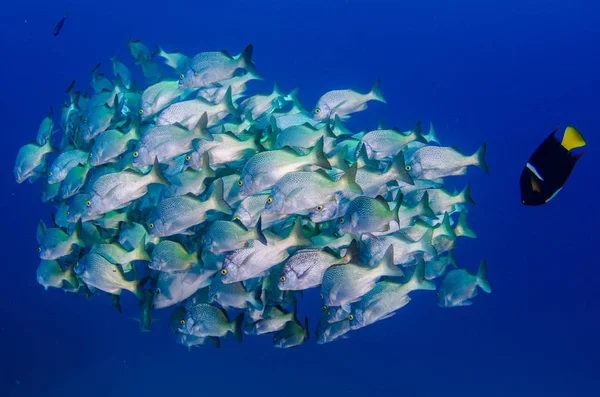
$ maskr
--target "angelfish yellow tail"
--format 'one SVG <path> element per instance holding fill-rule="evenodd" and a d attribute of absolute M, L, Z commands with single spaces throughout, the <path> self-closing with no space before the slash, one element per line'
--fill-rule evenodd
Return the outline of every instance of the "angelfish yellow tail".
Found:
<path fill-rule="evenodd" d="M 563 147 L 570 151 L 576 148 L 582 147 L 586 145 L 586 141 L 579 131 L 575 127 L 569 126 L 566 129 L 561 143 Z"/>

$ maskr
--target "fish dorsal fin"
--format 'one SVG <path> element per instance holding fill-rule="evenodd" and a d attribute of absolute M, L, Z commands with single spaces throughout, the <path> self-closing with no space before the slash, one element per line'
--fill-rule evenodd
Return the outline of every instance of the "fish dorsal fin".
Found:
<path fill-rule="evenodd" d="M 538 181 L 532 176 L 530 177 L 531 181 L 532 190 L 539 193 L 540 191 L 541 193 L 541 188 Z"/>
<path fill-rule="evenodd" d="M 564 148 L 570 151 L 573 149 L 585 146 L 586 142 L 584 138 L 578 130 L 572 126 L 568 126 L 565 131 L 561 144 Z"/>

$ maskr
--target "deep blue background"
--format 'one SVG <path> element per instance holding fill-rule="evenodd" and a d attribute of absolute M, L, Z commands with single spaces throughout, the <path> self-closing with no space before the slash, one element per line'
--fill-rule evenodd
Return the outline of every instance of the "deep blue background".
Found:
<path fill-rule="evenodd" d="M 90 2 L 21 0 L 18 5 L 3 5 L 0 14 L 1 195 L 0 386 L 0 396 L 132 396 L 198 395 L 299 396 L 314 395 L 453 396 L 600 396 L 600 352 L 598 234 L 598 138 L 600 91 L 600 9 L 598 1 L 519 0 L 489 1 L 322 1 L 114 1 Z M 268 92 L 275 80 L 287 91 L 299 86 L 301 100 L 309 109 L 326 90 L 353 87 L 366 91 L 379 76 L 388 105 L 375 104 L 352 120 L 353 128 L 375 127 L 378 118 L 407 130 L 419 119 L 434 122 L 441 141 L 470 153 L 487 140 L 490 176 L 474 168 L 459 186 L 471 180 L 476 205 L 469 214 L 479 239 L 461 241 L 457 255 L 461 265 L 474 269 L 481 258 L 488 258 L 492 295 L 480 294 L 470 308 L 438 309 L 434 293 L 414 293 L 413 302 L 391 319 L 351 334 L 350 339 L 321 346 L 312 343 L 285 352 L 271 347 L 271 337 L 247 337 L 242 345 L 224 339 L 222 348 L 188 351 L 175 343 L 167 328 L 168 310 L 156 313 L 162 319 L 151 333 L 138 333 L 135 302 L 127 300 L 123 316 L 116 313 L 105 296 L 88 301 L 53 290 L 47 292 L 34 281 L 37 263 L 36 224 L 51 208 L 40 203 L 37 185 L 16 185 L 11 171 L 18 148 L 32 139 L 50 104 L 57 110 L 69 81 L 76 79 L 80 88 L 87 84 L 90 70 L 100 60 L 109 76 L 111 55 L 130 61 L 125 42 L 128 37 L 192 55 L 200 51 L 225 49 L 238 54 L 247 43 L 254 43 L 256 66 L 267 81 L 252 86 Z M 538 208 L 523 207 L 519 201 L 518 178 L 525 162 L 538 143 L 559 124 L 577 126 L 588 140 L 588 148 L 563 191 L 548 205 Z M 71 13 L 60 36 L 53 38 L 51 29 L 67 8 Z M 317 302 L 311 295 L 301 305 L 318 312 Z"/>

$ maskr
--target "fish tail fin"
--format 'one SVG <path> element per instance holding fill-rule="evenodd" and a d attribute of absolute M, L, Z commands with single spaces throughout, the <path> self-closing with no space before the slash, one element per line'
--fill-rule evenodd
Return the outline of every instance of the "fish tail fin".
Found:
<path fill-rule="evenodd" d="M 298 88 L 294 88 L 289 94 L 283 96 L 283 100 L 287 102 L 293 102 L 293 103 L 297 101 L 297 98 Z"/>
<path fill-rule="evenodd" d="M 236 317 L 232 323 L 232 327 L 231 331 L 232 331 L 234 337 L 238 343 L 242 343 L 242 335 L 243 337 L 242 327 L 244 319 L 244 311 L 237 316 Z"/>
<path fill-rule="evenodd" d="M 322 168 L 331 169 L 331 165 L 325 155 L 323 149 L 324 142 L 324 138 L 322 136 L 318 141 L 314 148 L 312 149 L 311 154 L 314 158 L 314 164 Z"/>
<path fill-rule="evenodd" d="M 203 112 L 203 113 L 196 124 L 192 130 L 193 135 L 198 139 L 203 139 L 212 140 L 212 136 L 208 130 L 208 117 L 207 112 Z"/>
<path fill-rule="evenodd" d="M 380 272 L 380 276 L 403 277 L 404 275 L 402 269 L 394 264 L 394 252 L 393 245 L 390 245 L 386 251 L 382 260 L 383 261 L 379 264 Z"/>
<path fill-rule="evenodd" d="M 457 236 L 452 228 L 450 221 L 450 216 L 447 211 L 446 213 L 445 211 L 442 223 L 439 224 L 439 231 L 436 230 L 436 234 L 435 239 L 439 236 L 446 236 L 451 238 L 455 240 Z"/>
<path fill-rule="evenodd" d="M 264 303 L 262 301 L 262 285 L 259 285 L 252 293 L 250 304 L 257 310 L 261 311 L 264 307 Z"/>
<path fill-rule="evenodd" d="M 232 94 L 232 90 L 231 86 L 229 86 L 223 99 L 226 108 L 229 113 L 233 115 L 238 116 L 240 115 L 240 110 L 236 108 L 233 102 Z"/>
<path fill-rule="evenodd" d="M 346 251 L 346 252 L 343 258 L 342 257 L 344 263 L 348 263 L 355 259 L 359 258 L 359 256 L 358 243 L 356 239 L 353 239 Z"/>
<path fill-rule="evenodd" d="M 210 167 L 210 162 L 209 151 L 205 151 L 202 156 L 202 161 L 201 163 L 202 171 L 204 175 L 204 179 L 213 178 L 216 176 L 216 172 Z"/>
<path fill-rule="evenodd" d="M 489 174 L 489 170 L 486 159 L 486 150 L 487 144 L 484 142 L 474 155 L 472 156 L 474 161 L 474 165 L 475 165 L 481 168 L 485 173 Z"/>
<path fill-rule="evenodd" d="M 435 284 L 430 281 L 425 279 L 425 262 L 420 261 L 417 265 L 413 274 L 409 282 L 413 285 L 415 289 L 424 290 L 435 290 L 436 288 Z"/>
<path fill-rule="evenodd" d="M 458 197 L 460 201 L 466 203 L 464 204 L 468 204 L 475 205 L 476 204 L 474 200 L 472 199 L 471 194 L 471 188 L 470 181 L 465 188 L 459 193 Z"/>
<path fill-rule="evenodd" d="M 245 69 L 250 72 L 254 74 L 256 73 L 256 68 L 251 58 L 252 58 L 253 50 L 253 46 L 252 44 L 248 44 L 240 55 L 239 60 L 239 64 L 238 66 Z"/>
<path fill-rule="evenodd" d="M 431 143 L 433 142 L 439 144 L 440 144 L 439 140 L 437 136 L 432 122 L 430 122 L 430 126 L 429 131 L 427 134 L 422 134 L 423 138 L 428 142 L 426 143 Z"/>
<path fill-rule="evenodd" d="M 470 227 L 467 222 L 467 216 L 465 211 L 461 211 L 459 218 L 454 228 L 454 232 L 457 237 L 477 238 L 476 234 Z"/>
<path fill-rule="evenodd" d="M 214 209 L 224 213 L 230 215 L 232 214 L 232 210 L 228 203 L 224 200 L 224 196 L 223 183 L 222 179 L 218 179 L 213 183 L 214 187 L 212 193 L 211 191 L 210 200 L 212 200 L 214 204 Z"/>
<path fill-rule="evenodd" d="M 408 173 L 406 169 L 405 158 L 403 153 L 399 152 L 391 165 L 391 169 L 395 175 L 396 179 L 414 186 L 414 181 Z"/>
<path fill-rule="evenodd" d="M 479 266 L 476 277 L 477 277 L 477 283 L 481 289 L 487 293 L 491 293 L 491 286 L 487 278 L 487 264 L 486 260 L 482 260 Z"/>
<path fill-rule="evenodd" d="M 164 58 L 165 54 L 166 54 L 163 49 L 159 44 L 156 44 L 156 48 L 154 53 L 151 55 L 153 58 L 158 57 Z"/>
<path fill-rule="evenodd" d="M 414 208 L 419 215 L 432 219 L 434 219 L 437 217 L 435 213 L 431 208 L 429 204 L 429 196 L 428 192 L 425 192 L 422 198 L 418 204 Z"/>
<path fill-rule="evenodd" d="M 358 166 L 356 162 L 339 180 L 344 188 L 348 191 L 357 194 L 362 195 L 363 191 L 361 187 L 356 183 L 356 177 Z"/>
<path fill-rule="evenodd" d="M 68 282 L 71 286 L 73 291 L 74 290 L 78 289 L 79 283 L 75 274 L 74 269 L 75 263 L 74 263 L 66 269 L 64 273 L 64 281 Z"/>
<path fill-rule="evenodd" d="M 145 296 L 143 288 L 144 285 L 148 279 L 148 277 L 144 277 L 144 278 L 137 280 L 131 281 L 130 283 L 129 290 L 134 294 L 135 294 L 138 299 L 143 302 L 145 298 Z"/>
<path fill-rule="evenodd" d="M 71 237 L 72 243 L 78 245 L 84 248 L 86 244 L 82 236 L 82 223 L 81 219 L 79 219 L 76 224 L 72 234 Z"/>
<path fill-rule="evenodd" d="M 110 295 L 111 301 L 111 306 L 115 308 L 118 312 L 122 314 L 122 308 L 120 302 L 120 294 L 112 294 Z"/>
<path fill-rule="evenodd" d="M 257 237 L 257 240 L 261 242 L 262 244 L 267 245 L 267 241 L 262 229 L 262 217 L 263 216 L 259 217 L 257 222 L 255 226 L 256 233 Z"/>
<path fill-rule="evenodd" d="M 303 246 L 312 245 L 312 241 L 305 237 L 302 231 L 302 225 L 301 218 L 297 217 L 290 233 L 286 239 L 289 240 L 290 246 Z"/>
<path fill-rule="evenodd" d="M 161 184 L 168 186 L 170 185 L 170 183 L 163 174 L 160 168 L 160 163 L 158 162 L 158 158 L 156 157 L 154 161 L 152 169 L 150 173 L 151 177 L 152 183 L 156 183 Z"/>
<path fill-rule="evenodd" d="M 209 342 L 216 348 L 220 348 L 220 339 L 216 337 L 207 337 Z"/>
<path fill-rule="evenodd" d="M 279 97 L 285 97 L 285 95 L 281 90 L 277 83 L 275 81 L 273 88 L 273 93 L 277 95 Z"/>
<path fill-rule="evenodd" d="M 561 144 L 563 147 L 569 151 L 573 150 L 573 149 L 585 146 L 587 144 L 584 138 L 580 132 L 574 127 L 568 126 L 565 131 Z"/>
<path fill-rule="evenodd" d="M 151 262 L 151 259 L 145 248 L 145 239 L 142 239 L 138 245 L 131 254 L 131 256 L 133 260 L 137 260 Z"/>
<path fill-rule="evenodd" d="M 455 268 L 457 268 L 457 262 L 452 250 L 451 250 L 447 252 L 448 259 L 450 264 Z"/>
<path fill-rule="evenodd" d="M 377 79 L 374 84 L 374 85 L 369 93 L 372 99 L 383 103 L 387 103 L 381 92 L 380 85 L 380 81 L 381 80 Z"/>
<path fill-rule="evenodd" d="M 139 118 L 135 118 L 129 125 L 129 129 L 127 133 L 125 134 L 128 136 L 129 140 L 139 140 L 141 137 L 140 126 L 140 122 Z"/>
<path fill-rule="evenodd" d="M 418 242 L 419 248 L 420 246 L 420 251 L 424 252 L 432 256 L 437 256 L 438 254 L 432 243 L 432 241 L 434 229 L 429 229 L 421 238 Z"/>

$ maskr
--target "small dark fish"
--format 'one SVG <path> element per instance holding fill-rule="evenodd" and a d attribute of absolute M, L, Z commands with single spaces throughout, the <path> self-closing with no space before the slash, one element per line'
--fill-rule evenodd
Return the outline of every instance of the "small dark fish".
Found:
<path fill-rule="evenodd" d="M 563 187 L 577 162 L 581 157 L 583 153 L 577 154 L 572 153 L 573 149 L 584 147 L 587 143 L 580 132 L 572 126 L 568 126 L 565 131 L 561 142 L 556 136 L 557 129 L 552 132 L 542 143 L 533 154 L 526 165 L 521 175 L 520 181 L 521 191 L 521 200 L 524 205 L 533 206 L 543 205 L 552 199 Z"/>
<path fill-rule="evenodd" d="M 69 11 L 66 11 L 65 15 L 58 22 L 55 26 L 53 31 L 53 35 L 56 36 L 57 36 L 60 32 L 69 13 Z"/>

